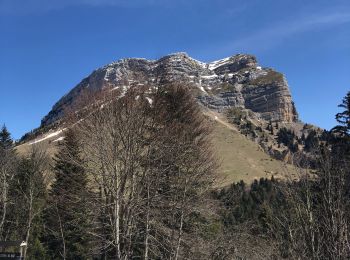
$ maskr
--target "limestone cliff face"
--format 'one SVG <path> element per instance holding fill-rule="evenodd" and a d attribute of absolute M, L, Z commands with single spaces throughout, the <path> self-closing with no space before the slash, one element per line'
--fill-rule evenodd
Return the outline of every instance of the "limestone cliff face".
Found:
<path fill-rule="evenodd" d="M 87 88 L 94 90 L 112 86 L 124 90 L 132 85 L 161 86 L 162 84 L 175 82 L 188 85 L 197 97 L 199 102 L 208 108 L 220 111 L 232 107 L 241 107 L 250 109 L 258 114 L 262 119 L 283 122 L 292 122 L 297 120 L 297 113 L 285 77 L 280 73 L 268 68 L 263 68 L 259 66 L 255 57 L 251 55 L 240 54 L 220 60 L 209 63 L 200 62 L 190 57 L 185 53 L 176 53 L 163 57 L 158 60 L 150 60 L 135 58 L 121 60 L 107 65 L 94 71 L 91 75 L 84 79 L 74 88 L 57 102 L 49 113 L 42 121 L 43 126 L 51 124 L 62 117 L 64 108 L 73 104 L 83 89 Z"/>

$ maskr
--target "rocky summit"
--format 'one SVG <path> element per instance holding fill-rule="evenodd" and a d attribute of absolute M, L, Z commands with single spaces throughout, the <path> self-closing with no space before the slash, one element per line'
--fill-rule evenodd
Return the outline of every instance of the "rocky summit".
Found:
<path fill-rule="evenodd" d="M 185 53 L 175 53 L 163 57 L 157 60 L 150 60 L 138 58 L 130 58 L 117 61 L 96 70 L 89 76 L 83 80 L 67 94 L 58 101 L 48 115 L 43 118 L 41 126 L 46 126 L 60 119 L 63 115 L 64 108 L 72 105 L 81 92 L 85 89 L 98 90 L 106 87 L 119 88 L 122 92 L 131 86 L 144 85 L 149 87 L 172 83 L 179 83 L 188 85 L 201 104 L 213 110 L 220 112 L 231 107 L 239 107 L 252 110 L 261 119 L 288 123 L 297 121 L 298 117 L 287 82 L 284 75 L 272 69 L 259 66 L 255 56 L 244 54 L 239 54 L 226 58 L 208 63 L 203 62 L 193 59 Z"/>

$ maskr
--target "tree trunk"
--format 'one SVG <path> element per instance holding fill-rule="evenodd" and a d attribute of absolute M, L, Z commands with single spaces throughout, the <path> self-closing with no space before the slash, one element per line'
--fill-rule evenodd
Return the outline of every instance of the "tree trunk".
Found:
<path fill-rule="evenodd" d="M 30 201 L 29 202 L 28 222 L 28 223 L 26 235 L 26 239 L 25 241 L 27 244 L 28 245 L 28 240 L 29 242 L 31 228 L 33 217 L 33 196 L 31 192 L 29 198 Z M 23 259 L 26 259 L 27 252 L 28 246 L 26 246 L 24 248 L 23 255 Z"/>
<path fill-rule="evenodd" d="M 57 204 L 56 206 L 57 212 L 60 228 L 60 233 L 62 241 L 63 247 L 63 252 L 62 256 L 64 260 L 66 260 L 66 247 L 64 233 L 61 219 L 60 215 L 58 211 Z"/>
<path fill-rule="evenodd" d="M 6 176 L 6 172 L 3 171 L 3 182 L 2 199 L 3 203 L 2 208 L 2 214 L 0 224 L 0 237 L 4 236 L 3 235 L 3 229 L 6 217 L 7 211 L 7 185 Z"/>
<path fill-rule="evenodd" d="M 182 201 L 181 204 L 181 212 L 180 221 L 179 234 L 178 236 L 176 249 L 175 254 L 175 260 L 177 260 L 179 256 L 179 253 L 181 245 L 181 241 L 183 233 L 183 229 L 184 213 L 185 202 L 186 198 L 187 188 L 187 180 L 186 178 L 185 184 Z"/>
<path fill-rule="evenodd" d="M 149 256 L 149 233 L 150 229 L 149 224 L 149 218 L 150 204 L 150 200 L 149 181 L 147 181 L 147 204 L 146 221 L 146 227 L 145 242 L 145 246 L 144 259 L 147 260 L 148 260 Z"/>

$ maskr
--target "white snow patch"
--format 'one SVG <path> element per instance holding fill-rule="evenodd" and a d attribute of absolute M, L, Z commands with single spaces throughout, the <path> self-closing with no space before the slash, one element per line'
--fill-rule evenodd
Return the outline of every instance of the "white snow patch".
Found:
<path fill-rule="evenodd" d="M 108 81 L 108 77 L 113 73 L 114 69 L 110 67 L 107 67 L 106 72 L 104 78 L 105 81 Z"/>
<path fill-rule="evenodd" d="M 211 62 L 208 64 L 208 68 L 211 70 L 213 70 L 219 67 L 228 63 L 230 59 L 230 57 L 229 57 L 215 61 Z"/>
<path fill-rule="evenodd" d="M 199 87 L 202 92 L 207 93 L 205 89 L 204 90 L 203 86 L 200 85 Z"/>
<path fill-rule="evenodd" d="M 42 138 L 34 141 L 28 144 L 31 145 L 32 145 L 43 141 L 49 139 L 58 135 L 62 133 L 65 129 L 61 129 L 63 130 L 59 130 L 50 134 L 49 134 Z"/>
<path fill-rule="evenodd" d="M 256 69 L 258 70 L 262 70 L 262 67 L 261 66 L 257 66 Z"/>
<path fill-rule="evenodd" d="M 125 96 L 127 90 L 129 86 L 123 85 L 121 86 L 117 86 L 111 89 L 111 91 L 117 90 L 121 88 L 122 88 L 121 93 L 119 97 L 121 97 Z"/>
<path fill-rule="evenodd" d="M 151 98 L 147 97 L 146 98 L 150 105 L 152 105 L 153 101 Z"/>
<path fill-rule="evenodd" d="M 206 79 L 213 79 L 218 77 L 218 75 L 214 74 L 216 75 L 206 75 L 208 76 L 202 75 L 201 78 Z"/>
<path fill-rule="evenodd" d="M 64 140 L 64 137 L 59 137 L 59 138 L 53 141 L 54 142 L 56 142 Z"/>
<path fill-rule="evenodd" d="M 194 59 L 195 58 L 189 58 L 198 64 L 203 68 L 206 69 L 207 68 L 207 64 L 198 60 Z"/>

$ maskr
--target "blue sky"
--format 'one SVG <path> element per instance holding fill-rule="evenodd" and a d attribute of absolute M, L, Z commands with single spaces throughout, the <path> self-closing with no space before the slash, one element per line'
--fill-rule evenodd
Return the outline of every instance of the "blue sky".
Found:
<path fill-rule="evenodd" d="M 56 101 L 95 69 L 112 61 L 127 57 L 142 57 L 154 59 L 173 52 L 184 51 L 194 58 L 204 61 L 211 61 L 238 53 L 250 53 L 256 55 L 261 65 L 274 68 L 286 75 L 299 113 L 302 120 L 328 129 L 335 125 L 334 115 L 339 111 L 337 106 L 350 88 L 350 0 L 311 0 L 307 1 L 293 0 L 158 0 L 0 0 L 0 124 L 5 123 L 15 138 L 40 125 L 40 120 L 51 108 Z"/>

